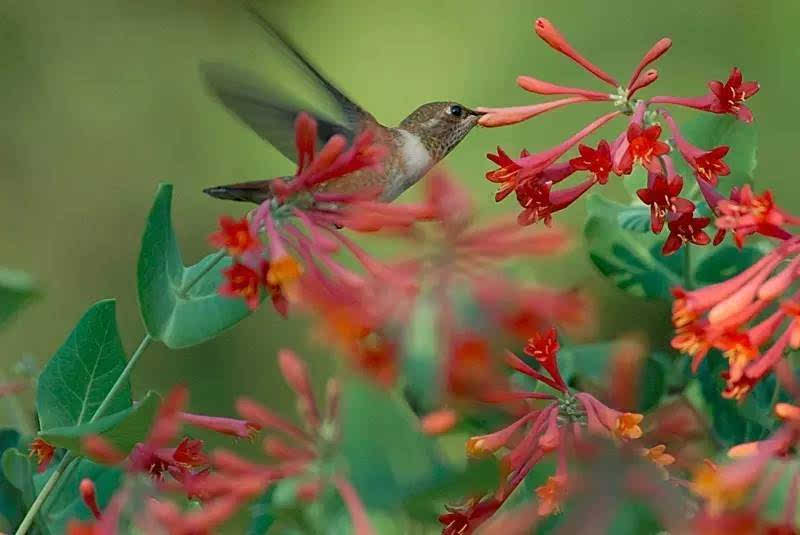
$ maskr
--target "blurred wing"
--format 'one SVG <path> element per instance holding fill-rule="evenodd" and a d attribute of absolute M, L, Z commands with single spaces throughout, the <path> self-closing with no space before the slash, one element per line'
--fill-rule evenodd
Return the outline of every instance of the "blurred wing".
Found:
<path fill-rule="evenodd" d="M 275 80 L 266 85 L 251 73 L 231 66 L 217 63 L 207 63 L 200 66 L 209 89 L 231 111 L 259 135 L 292 161 L 296 161 L 296 151 L 294 143 L 294 121 L 300 111 L 305 111 L 314 116 L 318 123 L 318 146 L 323 145 L 332 135 L 341 134 L 351 141 L 366 123 L 374 122 L 373 118 L 350 99 L 323 75 L 298 49 L 295 45 L 252 8 L 248 8 L 249 13 L 261 27 L 273 46 L 289 58 L 294 67 L 317 92 L 324 96 L 337 119 L 331 119 L 330 114 L 320 113 L 319 106 L 309 107 L 287 93 L 287 89 L 277 86 Z"/>
<path fill-rule="evenodd" d="M 303 110 L 314 116 L 318 123 L 318 146 L 322 146 L 329 138 L 336 134 L 342 134 L 350 141 L 354 136 L 353 130 L 346 126 L 324 118 L 319 113 L 278 91 L 262 83 L 250 72 L 227 65 L 216 63 L 204 63 L 200 68 L 209 89 L 227 108 L 261 137 L 295 163 L 297 158 L 295 146 L 294 123 L 297 116 Z"/>

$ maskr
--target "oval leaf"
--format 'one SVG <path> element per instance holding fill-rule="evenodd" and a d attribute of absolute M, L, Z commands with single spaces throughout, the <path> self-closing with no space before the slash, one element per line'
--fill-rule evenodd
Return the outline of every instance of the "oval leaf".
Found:
<path fill-rule="evenodd" d="M 171 220 L 172 184 L 160 184 L 150 212 L 142 241 L 137 270 L 138 297 L 142 318 L 149 334 L 169 347 L 176 348 L 191 346 L 212 338 L 246 317 L 250 312 L 243 300 L 226 298 L 218 295 L 217 289 L 222 281 L 222 270 L 231 264 L 230 257 L 218 262 L 199 281 L 192 285 L 199 275 L 218 259 L 216 254 L 210 255 L 191 267 L 184 267 Z"/>
<path fill-rule="evenodd" d="M 93 305 L 80 320 L 65 342 L 45 366 L 38 380 L 36 404 L 41 430 L 79 425 L 89 421 L 120 375 L 126 364 L 125 354 L 120 341 L 115 315 L 115 300 L 104 300 Z M 121 412 L 132 405 L 130 382 L 126 381 L 108 407 L 109 413 Z"/>
<path fill-rule="evenodd" d="M 620 228 L 619 217 L 626 207 L 597 195 L 590 195 L 587 201 L 589 216 L 584 227 L 584 234 L 586 238 L 591 259 L 600 272 L 612 280 L 616 286 L 636 296 L 653 298 L 670 299 L 670 288 L 682 284 L 682 258 L 686 251 L 680 251 L 670 256 L 663 256 L 660 251 L 665 237 L 628 230 Z"/>

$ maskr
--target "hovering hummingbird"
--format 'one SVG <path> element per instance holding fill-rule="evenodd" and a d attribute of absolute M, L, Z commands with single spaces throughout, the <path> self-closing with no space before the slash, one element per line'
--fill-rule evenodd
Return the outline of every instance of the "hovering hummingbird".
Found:
<path fill-rule="evenodd" d="M 295 119 L 302 110 L 312 114 L 318 123 L 318 148 L 334 135 L 341 134 L 351 141 L 360 133 L 368 129 L 372 130 L 375 140 L 386 147 L 387 153 L 381 169 L 363 169 L 321 186 L 324 191 L 339 193 L 355 193 L 368 189 L 380 189 L 380 200 L 391 201 L 417 182 L 464 138 L 477 123 L 480 113 L 458 103 L 447 101 L 426 103 L 417 108 L 396 127 L 383 126 L 324 76 L 295 46 L 257 13 L 252 12 L 258 21 L 300 69 L 315 88 L 325 95 L 338 118 L 330 118 L 301 104 L 298 98 L 286 95 L 286 90 L 265 85 L 250 73 L 224 64 L 203 64 L 200 69 L 210 90 L 225 106 L 259 135 L 292 161 L 296 161 L 293 130 Z M 206 188 L 203 192 L 220 199 L 260 203 L 272 196 L 268 179 Z"/>

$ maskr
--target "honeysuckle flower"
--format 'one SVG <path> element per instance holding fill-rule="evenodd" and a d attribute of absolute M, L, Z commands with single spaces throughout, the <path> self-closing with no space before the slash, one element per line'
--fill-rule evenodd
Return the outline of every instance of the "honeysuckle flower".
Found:
<path fill-rule="evenodd" d="M 640 451 L 640 455 L 655 464 L 662 472 L 665 478 L 669 478 L 669 473 L 667 472 L 666 467 L 672 465 L 676 460 L 673 455 L 666 453 L 666 445 L 662 444 L 659 444 L 650 448 L 642 448 Z"/>
<path fill-rule="evenodd" d="M 783 227 L 790 225 L 794 226 L 800 224 L 800 219 L 786 212 L 775 205 L 771 192 L 768 190 L 757 196 L 749 185 L 745 185 L 731 193 L 731 199 L 722 199 L 717 202 L 716 207 L 717 218 L 715 224 L 720 230 L 733 232 L 735 241 L 738 246 L 742 247 L 746 237 L 752 234 L 759 234 L 786 240 L 793 235 Z"/>
<path fill-rule="evenodd" d="M 534 23 L 534 29 L 538 36 L 554 49 L 570 58 L 576 63 L 601 80 L 614 87 L 618 87 L 619 83 L 610 75 L 606 73 L 583 56 L 575 49 L 549 20 L 543 17 L 538 17 Z M 636 79 L 636 75 L 632 77 Z"/>
<path fill-rule="evenodd" d="M 677 332 L 671 346 L 693 357 L 692 365 L 695 370 L 711 347 L 719 349 L 728 360 L 729 368 L 724 376 L 726 383 L 725 396 L 739 399 L 748 393 L 755 384 L 778 365 L 786 349 L 800 347 L 800 307 L 797 303 L 800 295 L 791 288 L 798 277 L 800 238 L 792 238 L 785 241 L 750 267 L 728 280 L 691 291 L 678 288 L 673 290 L 674 297 L 672 322 Z"/>
<path fill-rule="evenodd" d="M 235 297 L 244 299 L 248 306 L 251 310 L 257 308 L 260 303 L 260 296 L 262 280 L 262 275 L 257 271 L 241 263 L 235 263 L 223 271 L 225 282 L 219 287 L 219 294 L 228 297 Z M 261 269 L 267 264 L 265 262 Z"/>
<path fill-rule="evenodd" d="M 626 134 L 627 142 L 627 148 L 617 167 L 625 174 L 630 174 L 634 163 L 640 163 L 650 172 L 661 172 L 661 162 L 657 159 L 670 151 L 669 145 L 659 140 L 661 133 L 660 125 L 655 125 L 644 127 L 638 123 L 634 122 L 629 125 Z"/>
<path fill-rule="evenodd" d="M 582 144 L 578 146 L 580 157 L 574 158 L 569 161 L 569 165 L 576 170 L 585 170 L 591 172 L 600 184 L 606 184 L 613 166 L 609 144 L 606 140 L 601 140 L 598 145 L 597 150 Z"/>
<path fill-rule="evenodd" d="M 212 416 L 181 412 L 179 415 L 181 421 L 192 426 L 205 428 L 219 433 L 240 438 L 253 439 L 254 435 L 260 430 L 260 426 L 256 423 L 238 419 Z"/>
<path fill-rule="evenodd" d="M 689 212 L 676 212 L 668 217 L 667 225 L 670 233 L 662 248 L 662 254 L 667 255 L 674 253 L 683 245 L 687 243 L 692 243 L 698 245 L 705 245 L 710 243 L 711 239 L 703 229 L 708 226 L 710 222 L 710 218 L 706 217 L 694 217 L 693 211 Z"/>
<path fill-rule="evenodd" d="M 46 442 L 44 439 L 37 437 L 31 443 L 29 448 L 30 450 L 30 456 L 37 456 L 37 471 L 40 473 L 44 472 L 47 468 L 52 460 L 55 452 L 54 446 Z"/>
<path fill-rule="evenodd" d="M 547 481 L 544 485 L 537 487 L 535 491 L 539 501 L 538 514 L 541 516 L 548 516 L 554 513 L 558 513 L 567 493 L 567 481 L 565 476 L 549 476 Z"/>
<path fill-rule="evenodd" d="M 538 401 L 546 404 L 529 405 L 513 423 L 493 433 L 471 437 L 466 444 L 467 454 L 477 457 L 495 454 L 507 450 L 500 457 L 506 476 L 492 497 L 501 503 L 511 494 L 532 468 L 552 452 L 557 458 L 556 474 L 537 490 L 540 515 L 547 515 L 557 511 L 568 489 L 570 480 L 567 467 L 567 459 L 584 429 L 623 441 L 633 440 L 642 436 L 642 414 L 620 412 L 610 408 L 591 395 L 583 392 L 573 393 L 562 377 L 558 367 L 557 357 L 559 346 L 555 330 L 551 329 L 531 337 L 524 349 L 528 362 L 507 350 L 505 361 L 512 369 L 550 387 L 554 393 L 517 391 L 511 390 L 484 397 L 483 401 L 491 403 Z M 474 528 L 474 522 L 465 525 Z"/>
<path fill-rule="evenodd" d="M 222 216 L 219 220 L 220 230 L 210 235 L 209 240 L 213 246 L 221 249 L 225 249 L 231 256 L 242 256 L 249 253 L 255 253 L 260 252 L 262 245 L 253 231 L 249 222 L 246 217 L 238 220 L 232 218 L 228 216 Z"/>
<path fill-rule="evenodd" d="M 671 213 L 692 213 L 696 206 L 689 200 L 679 197 L 683 187 L 683 179 L 678 174 L 668 178 L 662 173 L 649 173 L 647 188 L 637 189 L 637 195 L 643 203 L 650 206 L 651 216 L 651 232 L 658 234 L 663 228 L 667 215 Z"/>
<path fill-rule="evenodd" d="M 205 505 L 201 510 L 184 512 L 168 502 L 152 502 L 150 512 L 160 524 L 178 533 L 187 535 L 212 530 L 242 509 L 251 500 L 279 481 L 289 478 L 296 478 L 298 482 L 297 499 L 314 502 L 326 487 L 336 489 L 350 514 L 354 531 L 358 535 L 373 535 L 374 533 L 360 500 L 351 484 L 342 476 L 323 468 L 330 465 L 339 440 L 339 390 L 335 381 L 329 381 L 324 408 L 318 404 L 312 390 L 308 371 L 302 360 L 290 350 L 282 350 L 278 355 L 279 368 L 287 383 L 297 395 L 297 408 L 303 422 L 302 427 L 286 420 L 254 400 L 242 397 L 237 401 L 236 407 L 243 420 L 269 432 L 278 432 L 282 437 L 270 435 L 263 441 L 263 450 L 273 461 L 264 463 L 246 460 L 227 450 L 215 450 L 211 456 L 212 471 L 182 481 L 182 487 L 192 495 L 200 497 Z"/>
<path fill-rule="evenodd" d="M 94 483 L 90 478 L 83 478 L 79 485 L 79 493 L 83 502 L 92 514 L 96 520 L 101 517 L 101 512 L 97 503 L 96 490 Z"/>
<path fill-rule="evenodd" d="M 661 174 L 671 181 L 676 176 L 669 157 L 671 147 L 661 139 L 661 126 L 654 121 L 659 110 L 653 110 L 652 105 L 660 103 L 680 104 L 715 113 L 732 113 L 747 121 L 752 117 L 742 102 L 757 92 L 758 86 L 752 82 L 742 82 L 741 73 L 735 68 L 727 83 L 711 82 L 711 94 L 698 99 L 683 99 L 675 97 L 634 98 L 634 94 L 658 80 L 658 71 L 649 66 L 671 48 L 672 40 L 661 38 L 644 55 L 632 73 L 627 86 L 621 87 L 613 78 L 576 51 L 549 20 L 541 18 L 535 22 L 536 33 L 552 47 L 567 56 L 603 81 L 615 87 L 616 93 L 560 85 L 529 76 L 518 76 L 517 83 L 525 90 L 544 95 L 566 95 L 561 99 L 536 105 L 505 108 L 480 108 L 488 113 L 478 122 L 488 126 L 510 125 L 567 105 L 583 102 L 610 102 L 631 117 L 626 130 L 611 143 L 603 140 L 596 150 L 583 145 L 578 146 L 579 156 L 568 160 L 572 170 L 589 170 L 597 182 L 605 184 L 611 171 L 620 176 L 632 174 L 634 164 L 641 163 L 651 175 Z M 498 202 L 514 191 L 524 210 L 518 218 L 519 224 L 526 225 L 542 220 L 549 224 L 553 213 L 568 206 L 592 186 L 590 182 L 561 190 L 553 189 L 554 180 L 541 177 L 543 172 L 558 164 L 558 160 L 589 130 L 593 131 L 609 121 L 603 117 L 558 146 L 537 154 L 524 153 L 515 160 L 500 149 L 488 158 L 499 167 L 487 173 L 487 179 L 501 185 L 495 198 Z M 664 255 L 674 252 L 686 241 L 702 246 L 711 241 L 703 230 L 705 219 L 683 216 L 694 203 L 664 191 L 664 202 L 656 203 L 649 196 L 645 202 L 651 206 L 651 227 L 657 234 L 668 219 L 672 224 L 671 233 L 663 249 Z M 671 126 L 679 153 L 694 170 L 702 191 L 702 182 L 716 184 L 719 177 L 731 173 L 723 159 L 730 148 L 723 145 L 706 151 L 692 145 L 684 139 L 672 117 L 662 111 Z M 715 245 L 723 239 L 724 230 L 715 235 Z M 649 178 L 647 190 L 653 184 Z"/>
<path fill-rule="evenodd" d="M 753 119 L 752 111 L 743 103 L 757 93 L 760 87 L 756 81 L 744 82 L 741 72 L 738 68 L 734 67 L 726 82 L 716 81 L 709 82 L 710 93 L 702 97 L 687 98 L 683 97 L 660 96 L 651 98 L 650 102 L 656 104 L 672 104 L 684 106 L 714 113 L 727 114 L 732 114 L 742 121 L 750 123 Z"/>
<path fill-rule="evenodd" d="M 671 115 L 665 111 L 661 112 L 670 127 L 672 132 L 675 143 L 682 156 L 693 169 L 698 180 L 707 182 L 714 186 L 717 185 L 719 176 L 726 176 L 730 174 L 730 168 L 722 159 L 729 151 L 729 147 L 724 145 L 716 147 L 707 151 L 695 146 L 690 143 L 682 136 L 678 127 Z"/>

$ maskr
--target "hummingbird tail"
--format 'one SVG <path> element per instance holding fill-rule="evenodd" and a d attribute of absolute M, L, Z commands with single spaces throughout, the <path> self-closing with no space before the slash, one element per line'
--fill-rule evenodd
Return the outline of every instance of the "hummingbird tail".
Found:
<path fill-rule="evenodd" d="M 261 180 L 257 181 L 245 182 L 206 188 L 203 192 L 215 198 L 226 200 L 245 202 L 251 202 L 259 204 L 268 199 L 272 198 L 272 193 L 269 186 L 270 180 Z"/>

